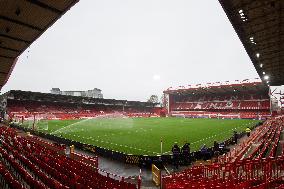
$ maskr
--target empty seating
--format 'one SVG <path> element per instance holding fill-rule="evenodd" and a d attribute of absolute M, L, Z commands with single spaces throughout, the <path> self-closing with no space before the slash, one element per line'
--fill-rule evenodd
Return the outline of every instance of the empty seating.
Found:
<path fill-rule="evenodd" d="M 213 96 L 208 95 L 178 96 L 176 96 L 170 106 L 170 111 L 172 115 L 178 114 L 182 114 L 187 116 L 196 117 L 210 117 L 231 118 L 235 118 L 264 119 L 270 116 L 270 103 L 268 95 L 266 98 L 261 95 L 221 95 L 219 96 L 214 94 Z"/>
<path fill-rule="evenodd" d="M 114 189 L 135 189 L 137 185 L 128 183 L 123 180 L 116 180 L 108 176 L 102 175 L 96 166 L 97 164 L 87 163 L 93 160 L 84 156 L 79 156 L 83 159 L 85 158 L 90 161 L 82 161 L 77 158 L 72 159 L 58 152 L 54 145 L 48 143 L 40 142 L 38 138 L 19 136 L 16 133 L 15 129 L 1 126 L 0 129 L 0 137 L 1 141 L 0 152 L 0 173 L 6 173 L 1 175 L 4 182 L 1 182 L 11 188 L 22 188 L 26 187 L 38 189 L 51 188 L 57 189 L 80 188 Z"/>
<path fill-rule="evenodd" d="M 267 188 L 283 188 L 284 180 L 284 159 L 283 144 L 280 140 L 284 130 L 284 117 L 278 117 L 267 120 L 263 125 L 256 128 L 249 137 L 239 144 L 227 154 L 219 157 L 217 163 L 214 163 L 207 165 L 194 166 L 183 171 L 169 175 L 165 175 L 162 177 L 163 189 L 173 189 L 214 188 L 230 188 L 234 189 L 243 188 L 252 188 L 256 189 Z M 279 146 L 282 152 L 276 152 Z"/>
<path fill-rule="evenodd" d="M 123 111 L 121 107 L 119 110 L 111 109 L 107 109 L 103 107 L 91 106 L 86 107 L 84 106 L 80 106 L 72 104 L 58 104 L 50 102 L 39 102 L 29 101 L 25 102 L 19 101 L 13 101 L 12 103 L 8 103 L 7 110 L 8 113 L 11 118 L 28 119 L 33 119 L 34 115 L 39 116 L 43 115 L 45 119 L 60 119 L 64 120 L 69 119 L 79 119 L 89 117 L 94 117 L 111 114 L 118 113 L 125 115 L 123 116 L 136 117 L 146 117 L 159 116 L 150 109 L 147 111 L 136 109 L 132 107 L 131 109 L 127 108 Z"/>

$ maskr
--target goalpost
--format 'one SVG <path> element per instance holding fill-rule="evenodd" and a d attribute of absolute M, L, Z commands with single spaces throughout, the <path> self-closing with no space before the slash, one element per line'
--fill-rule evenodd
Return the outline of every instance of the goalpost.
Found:
<path fill-rule="evenodd" d="M 48 115 L 46 114 L 38 114 L 35 116 L 34 129 L 34 130 L 43 131 L 47 131 L 48 129 Z"/>
<path fill-rule="evenodd" d="M 49 116 L 46 114 L 34 114 L 34 115 L 25 119 L 23 123 L 23 126 L 27 127 L 27 128 L 39 131 L 46 131 L 48 130 L 48 126 Z"/>

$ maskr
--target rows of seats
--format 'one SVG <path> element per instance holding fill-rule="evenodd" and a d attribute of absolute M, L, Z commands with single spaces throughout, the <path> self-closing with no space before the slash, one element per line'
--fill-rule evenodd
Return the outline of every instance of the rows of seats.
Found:
<path fill-rule="evenodd" d="M 60 152 L 65 153 L 66 147 L 66 145 L 62 144 L 59 145 L 59 144 L 47 141 L 43 139 L 36 136 L 28 136 L 29 138 L 30 139 L 39 144 L 44 146 L 48 147 L 48 148 L 58 152 L 60 155 Z M 82 161 L 88 163 L 88 164 L 97 168 L 98 168 L 98 158 L 97 156 L 91 157 L 93 156 L 88 156 L 83 154 L 74 152 L 70 157 L 70 158 Z"/>
<path fill-rule="evenodd" d="M 230 112 L 234 111 L 236 116 L 232 115 L 231 118 L 236 118 L 234 117 L 243 118 L 250 118 L 269 117 L 270 104 L 269 95 L 251 94 L 244 94 L 218 95 L 178 95 L 174 96 L 170 102 L 170 111 L 171 113 L 179 111 L 186 111 L 190 112 L 201 111 L 206 111 L 208 115 L 212 111 L 214 115 L 217 110 L 220 115 L 220 111 L 226 111 L 229 113 L 221 113 L 221 115 L 231 114 Z M 248 111 L 254 111 L 254 113 Z M 215 117 L 213 115 L 209 117 Z M 263 116 L 263 112 L 265 112 Z"/>
<path fill-rule="evenodd" d="M 240 114 L 237 112 L 230 112 L 222 111 L 217 112 L 209 111 L 172 111 L 171 114 L 173 116 L 191 117 L 201 117 L 218 118 L 240 118 Z"/>
<path fill-rule="evenodd" d="M 71 188 L 81 188 L 114 189 L 132 189 L 136 188 L 136 184 L 131 184 L 122 180 L 116 180 L 108 176 L 101 175 L 98 169 L 85 162 L 70 158 L 64 155 L 60 154 L 56 151 L 49 148 L 44 145 L 40 144 L 31 138 L 17 135 L 14 129 L 6 127 L 0 127 L 1 138 L 0 155 L 1 161 L 5 168 L 19 181 L 22 188 L 33 188 L 37 189 L 52 188 L 58 189 Z M 10 181 L 5 182 L 10 186 Z"/>
<path fill-rule="evenodd" d="M 130 108 L 125 108 L 123 112 L 121 108 L 117 110 L 114 108 L 101 108 L 93 106 L 84 107 L 80 107 L 73 105 L 68 104 L 64 105 L 57 105 L 53 103 L 31 102 L 13 102 L 8 104 L 7 111 L 10 117 L 18 117 L 19 119 L 22 117 L 25 119 L 32 118 L 36 115 L 40 115 L 44 116 L 44 119 L 62 119 L 60 120 L 69 119 L 78 119 L 88 117 L 97 117 L 103 115 L 117 113 L 117 112 L 126 116 L 133 117 L 143 117 L 158 116 L 153 112 Z M 41 119 L 40 117 L 37 119 Z"/>
<path fill-rule="evenodd" d="M 176 101 L 180 102 L 184 102 L 203 101 L 240 101 L 257 100 L 266 100 L 268 99 L 268 95 L 258 94 L 234 94 L 216 95 L 218 94 L 211 95 L 205 94 L 207 95 L 179 95 L 175 97 Z"/>
<path fill-rule="evenodd" d="M 283 174 L 284 170 L 284 157 L 279 157 L 277 158 L 264 159 L 246 160 L 238 161 L 233 163 L 227 164 L 219 164 L 205 165 L 195 166 L 191 168 L 178 173 L 170 174 L 172 175 L 163 176 L 162 181 L 162 189 L 205 189 L 209 188 L 228 189 L 255 189 L 276 188 L 281 186 L 284 182 L 284 178 Z"/>
<path fill-rule="evenodd" d="M 61 152 L 59 151 L 64 152 L 66 148 L 66 145 L 62 144 L 59 145 L 58 143 L 55 143 L 44 140 L 36 136 L 30 135 L 32 136 L 26 136 L 28 137 L 35 142 L 41 145 L 48 147 L 49 149 L 53 149 L 54 151 Z"/>
<path fill-rule="evenodd" d="M 269 109 L 270 107 L 270 101 L 266 101 L 268 100 L 264 101 L 260 101 L 259 103 L 260 109 Z"/>
<path fill-rule="evenodd" d="M 11 188 L 20 189 L 24 189 L 23 185 L 17 180 L 19 179 L 15 177 L 6 166 L 2 163 L 0 163 L 0 180 L 1 182 L 0 187 L 4 189 Z"/>
<path fill-rule="evenodd" d="M 146 117 L 144 118 L 149 117 L 157 117 L 158 115 L 154 113 L 146 112 L 135 112 L 137 113 L 132 112 L 128 112 L 123 114 L 126 115 L 128 117 Z"/>
<path fill-rule="evenodd" d="M 257 147 L 251 150 L 253 151 L 249 154 L 247 158 L 254 159 L 254 158 L 273 157 L 276 153 L 276 149 L 277 145 L 279 142 L 281 133 L 283 129 L 283 125 L 277 126 L 275 125 L 277 124 L 274 124 L 270 125 L 268 130 L 263 136 L 259 137 L 257 141 L 253 144 L 256 145 L 257 145 Z"/>
<path fill-rule="evenodd" d="M 171 115 L 175 116 L 184 117 L 200 117 L 219 118 L 234 118 L 253 119 L 263 119 L 271 116 L 269 111 L 254 111 L 250 110 L 252 111 L 173 111 L 172 110 Z"/>
<path fill-rule="evenodd" d="M 210 164 L 194 166 L 177 173 L 162 176 L 163 189 L 169 189 L 218 188 L 230 188 L 234 189 L 245 188 L 259 189 L 266 188 L 282 188 L 284 183 L 284 152 L 283 147 L 284 117 L 278 117 L 267 120 L 263 125 L 256 128 L 252 133 L 250 137 L 248 137 L 240 143 L 228 153 L 222 156 L 219 156 L 216 162 Z"/>
<path fill-rule="evenodd" d="M 43 189 L 47 188 L 47 186 L 43 184 L 44 183 L 39 180 L 35 179 L 33 175 L 29 172 L 34 170 L 30 168 L 29 171 L 22 166 L 18 161 L 20 161 L 19 157 L 14 153 L 11 151 L 6 150 L 1 147 L 0 148 L 0 152 L 2 159 L 2 161 L 7 165 L 5 166 L 9 166 L 12 171 L 13 169 L 14 174 L 23 181 L 29 186 L 32 188 L 38 189 L 42 188 Z M 38 175 L 40 175 L 40 173 L 38 172 L 32 172 L 35 173 Z M 44 174 L 43 174 L 46 178 L 48 176 Z"/>
<path fill-rule="evenodd" d="M 255 119 L 253 118 L 259 119 L 257 118 L 262 118 L 262 119 L 270 117 L 270 112 L 268 111 L 240 111 L 239 115 L 241 115 L 238 117 L 245 119 Z"/>
<path fill-rule="evenodd" d="M 280 141 L 282 132 L 284 131 L 284 117 L 280 117 L 276 119 L 275 118 L 267 120 L 261 127 L 257 127 L 250 137 L 247 138 L 240 143 L 228 153 L 223 156 L 219 156 L 219 162 L 222 163 L 232 162 L 244 159 L 266 158 L 271 157 L 280 156 L 284 155 L 284 151 L 282 147 L 284 140 Z M 278 147 L 278 152 L 276 151 Z"/>
<path fill-rule="evenodd" d="M 203 110 L 222 109 L 237 109 L 241 110 L 245 109 L 252 110 L 252 109 L 259 110 L 265 110 L 270 108 L 270 104 L 269 100 L 261 101 L 256 100 L 252 101 L 212 101 L 206 101 L 190 102 L 192 101 L 184 102 L 175 102 L 171 107 L 172 110 Z"/>

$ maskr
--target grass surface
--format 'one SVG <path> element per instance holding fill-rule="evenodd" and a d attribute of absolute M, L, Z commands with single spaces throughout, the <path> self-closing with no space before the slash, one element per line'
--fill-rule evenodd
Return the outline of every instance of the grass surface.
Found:
<path fill-rule="evenodd" d="M 252 126 L 260 121 L 254 120 L 244 120 L 238 119 L 234 120 L 224 119 L 199 119 L 177 118 L 93 118 L 95 119 L 73 120 L 59 120 L 39 121 L 37 126 L 40 131 L 48 133 L 88 144 L 99 146 L 104 148 L 122 152 L 129 154 L 142 155 L 155 155 L 160 154 L 160 140 L 163 139 L 163 153 L 169 153 L 174 142 L 178 142 L 180 146 L 186 141 L 190 142 L 192 151 L 197 150 L 204 144 L 208 146 L 212 146 L 214 141 L 223 141 L 232 136 L 233 130 L 242 131 L 248 126 Z M 24 122 L 23 127 L 29 127 L 32 125 Z"/>

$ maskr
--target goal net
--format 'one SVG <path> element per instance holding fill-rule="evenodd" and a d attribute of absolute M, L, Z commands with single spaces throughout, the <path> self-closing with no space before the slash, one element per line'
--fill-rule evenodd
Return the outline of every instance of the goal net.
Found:
<path fill-rule="evenodd" d="M 39 131 L 46 131 L 48 130 L 48 126 L 49 116 L 46 114 L 35 114 L 34 116 L 26 118 L 24 121 L 23 126 L 28 128 L 31 129 Z"/>

